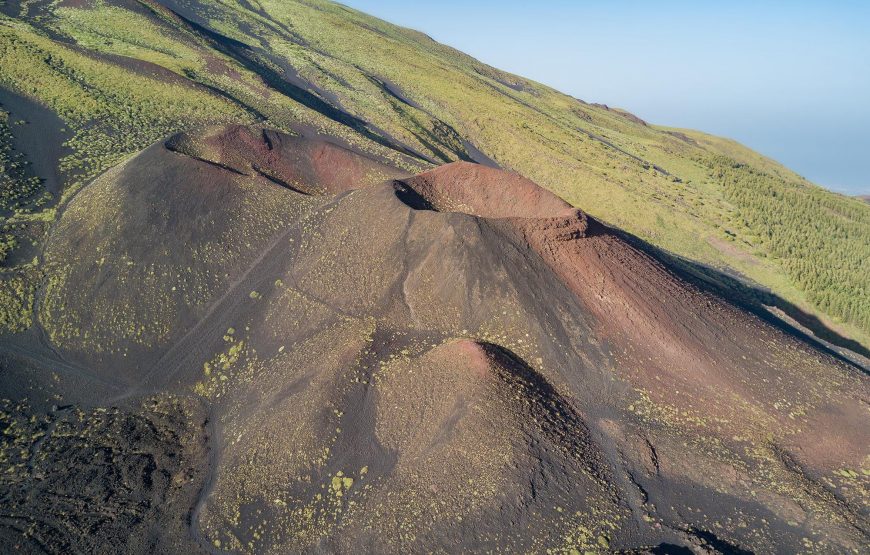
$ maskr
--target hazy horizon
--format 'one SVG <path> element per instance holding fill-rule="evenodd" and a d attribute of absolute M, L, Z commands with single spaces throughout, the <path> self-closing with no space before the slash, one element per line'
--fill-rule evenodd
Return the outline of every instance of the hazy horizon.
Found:
<path fill-rule="evenodd" d="M 857 2 L 732 3 L 712 6 L 673 1 L 653 6 L 631 0 L 599 4 L 554 0 L 532 4 L 514 1 L 439 2 L 410 4 L 396 0 L 346 0 L 342 3 L 388 21 L 420 30 L 495 67 L 538 81 L 584 100 L 623 108 L 654 124 L 696 129 L 736 140 L 780 162 L 819 185 L 848 194 L 870 194 L 870 179 L 866 163 L 870 149 L 870 39 L 870 6 Z"/>

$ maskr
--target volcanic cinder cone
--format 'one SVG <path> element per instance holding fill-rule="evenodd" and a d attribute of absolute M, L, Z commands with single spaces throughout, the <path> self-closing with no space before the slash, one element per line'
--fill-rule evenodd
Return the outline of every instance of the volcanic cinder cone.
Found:
<path fill-rule="evenodd" d="M 38 304 L 44 344 L 78 374 L 53 385 L 50 367 L 32 359 L 35 387 L 63 389 L 68 403 L 120 406 L 128 417 L 157 421 L 150 399 L 184 408 L 159 411 L 179 430 L 204 442 L 205 448 L 156 451 L 150 472 L 166 471 L 166 522 L 191 521 L 187 536 L 168 526 L 166 533 L 129 526 L 130 550 L 161 541 L 179 551 L 330 552 L 486 551 L 525 552 L 715 550 L 727 552 L 860 551 L 868 546 L 868 384 L 866 375 L 748 311 L 700 288 L 635 242 L 518 175 L 469 163 L 454 163 L 412 177 L 345 148 L 257 128 L 231 127 L 189 132 L 153 146 L 96 180 L 71 201 L 51 236 L 46 254 L 49 271 Z M 74 515 L 51 511 L 51 491 L 27 501 L 47 515 L 34 529 L 75 527 Z M 110 496 L 135 499 L 138 490 L 109 481 Z"/>

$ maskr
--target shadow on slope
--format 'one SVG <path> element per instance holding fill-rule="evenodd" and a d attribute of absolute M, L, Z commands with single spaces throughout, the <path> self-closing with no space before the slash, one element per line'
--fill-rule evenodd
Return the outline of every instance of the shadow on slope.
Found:
<path fill-rule="evenodd" d="M 260 76 L 267 85 L 291 99 L 337 122 L 350 128 L 374 142 L 407 155 L 434 164 L 432 159 L 399 142 L 382 130 L 376 128 L 364 120 L 354 116 L 336 106 L 338 100 L 331 97 L 332 103 L 321 97 L 331 98 L 330 94 L 325 91 L 317 89 L 313 84 L 302 79 L 283 57 L 257 52 L 246 44 L 221 34 L 194 20 L 195 16 L 173 1 L 160 2 L 166 9 L 170 10 L 193 31 L 212 45 L 217 50 L 232 58 L 245 68 Z M 272 67 L 279 67 L 283 74 Z"/>
<path fill-rule="evenodd" d="M 870 361 L 870 350 L 859 343 L 836 332 L 815 316 L 770 291 L 724 271 L 679 256 L 648 243 L 622 230 L 612 229 L 627 241 L 665 263 L 696 285 L 738 304 L 768 322 L 839 359 L 862 370 L 866 373 L 870 373 L 867 365 Z M 773 314 L 768 307 L 773 307 L 778 309 L 812 334 L 810 334 Z M 857 361 L 819 341 L 819 339 L 832 345 L 852 352 L 863 357 L 865 361 Z"/>

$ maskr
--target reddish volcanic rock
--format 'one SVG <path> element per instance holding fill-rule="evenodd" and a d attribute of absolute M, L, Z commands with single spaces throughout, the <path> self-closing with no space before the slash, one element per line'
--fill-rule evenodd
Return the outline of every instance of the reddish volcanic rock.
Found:
<path fill-rule="evenodd" d="M 213 127 L 200 133 L 183 133 L 166 140 L 166 148 L 221 167 L 240 174 L 261 176 L 294 191 L 314 195 L 336 194 L 368 184 L 402 176 L 406 174 L 371 158 L 324 140 L 292 136 L 273 130 L 241 126 Z"/>
<path fill-rule="evenodd" d="M 432 207 L 441 212 L 460 212 L 488 218 L 544 218 L 566 216 L 576 212 L 572 206 L 554 194 L 518 174 L 467 162 L 454 162 L 402 181 L 427 201 Z"/>

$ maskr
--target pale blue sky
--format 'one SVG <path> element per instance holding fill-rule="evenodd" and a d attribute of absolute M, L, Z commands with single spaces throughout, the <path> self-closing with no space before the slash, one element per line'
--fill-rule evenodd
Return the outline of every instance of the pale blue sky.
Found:
<path fill-rule="evenodd" d="M 413 2 L 394 0 L 346 0 L 342 3 L 400 25 L 418 29 L 491 65 L 542 82 L 581 99 L 624 108 L 653 123 L 693 128 L 736 139 L 779 161 L 822 186 L 852 194 L 870 194 L 870 1 L 712 2 L 567 1 L 451 0 Z"/>

